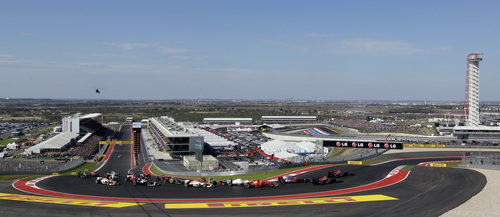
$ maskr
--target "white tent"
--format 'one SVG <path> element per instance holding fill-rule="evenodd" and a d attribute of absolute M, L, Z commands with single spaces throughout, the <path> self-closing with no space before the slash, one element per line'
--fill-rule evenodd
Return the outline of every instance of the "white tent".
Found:
<path fill-rule="evenodd" d="M 311 142 L 302 142 L 295 144 L 297 146 L 306 151 L 303 152 L 312 153 L 313 153 L 317 151 L 321 151 L 322 150 L 317 150 L 317 145 Z"/>
<path fill-rule="evenodd" d="M 303 161 L 304 157 L 300 156 L 296 154 L 287 152 L 286 151 L 284 152 L 279 152 L 275 153 L 275 157 L 289 161 L 298 163 Z"/>
<path fill-rule="evenodd" d="M 18 145 L 17 144 L 13 142 L 14 143 L 7 144 L 6 149 L 13 150 L 13 149 L 17 149 Z"/>
<path fill-rule="evenodd" d="M 271 140 L 261 145 L 261 148 L 265 153 L 270 154 L 274 154 L 280 152 L 299 153 L 307 152 L 307 150 L 298 145 L 289 143 L 279 140 Z"/>

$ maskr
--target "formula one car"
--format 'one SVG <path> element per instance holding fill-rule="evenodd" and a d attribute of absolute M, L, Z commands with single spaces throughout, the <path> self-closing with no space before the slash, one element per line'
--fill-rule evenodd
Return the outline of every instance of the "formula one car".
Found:
<path fill-rule="evenodd" d="M 133 184 L 136 185 L 143 185 L 152 187 L 156 186 L 160 186 L 161 184 L 159 182 L 151 180 L 146 179 L 142 179 L 138 178 L 140 179 L 133 180 Z"/>
<path fill-rule="evenodd" d="M 289 183 L 304 183 L 311 182 L 311 178 L 298 178 L 294 176 L 281 176 L 277 178 L 278 182 L 282 184 Z"/>
<path fill-rule="evenodd" d="M 244 185 L 252 181 L 248 180 L 236 179 L 235 180 L 229 179 L 226 181 L 227 185 L 231 186 L 236 185 L 240 186 L 243 185 Z"/>
<path fill-rule="evenodd" d="M 322 185 L 336 183 L 340 183 L 343 181 L 339 180 L 338 180 L 334 178 L 328 178 L 325 176 L 326 177 L 314 178 L 312 180 L 312 184 L 317 185 Z"/>
<path fill-rule="evenodd" d="M 114 171 L 112 171 L 106 174 L 106 175 L 109 179 L 116 180 L 120 180 L 120 178 L 119 174 Z"/>
<path fill-rule="evenodd" d="M 199 180 L 185 180 L 184 182 L 184 186 L 187 187 L 205 187 L 210 188 L 215 186 L 210 182 Z"/>
<path fill-rule="evenodd" d="M 175 177 L 165 177 L 164 183 L 173 184 L 184 184 L 185 180 L 186 179 L 183 179 Z"/>
<path fill-rule="evenodd" d="M 119 182 L 116 180 L 110 179 L 106 177 L 97 177 L 96 180 L 96 184 L 110 185 L 113 186 L 119 185 Z"/>
<path fill-rule="evenodd" d="M 135 185 L 155 186 L 159 186 L 161 185 L 159 181 L 157 180 L 152 180 L 150 177 L 143 174 L 138 175 L 140 176 L 135 176 L 134 174 L 130 173 L 127 176 L 127 180 L 125 181 L 129 181 L 131 182 Z"/>
<path fill-rule="evenodd" d="M 276 181 L 271 181 L 259 180 L 255 180 L 245 184 L 245 187 L 250 188 L 270 187 L 278 187 L 279 185 L 280 184 Z"/>
<path fill-rule="evenodd" d="M 86 178 L 96 177 L 98 176 L 96 172 L 91 172 L 79 171 L 81 172 L 77 172 L 79 173 L 77 174 L 79 178 L 85 179 Z"/>
<path fill-rule="evenodd" d="M 126 179 L 127 182 L 133 182 L 133 179 L 134 181 L 137 177 L 132 173 L 128 173 L 130 174 L 127 174 Z"/>
<path fill-rule="evenodd" d="M 281 176 L 279 177 L 278 178 L 278 182 L 282 184 L 289 183 L 295 183 L 299 182 L 299 179 L 295 178 L 297 177 L 291 176 Z"/>
<path fill-rule="evenodd" d="M 352 176 L 355 175 L 351 172 L 345 171 L 347 172 L 343 172 L 340 170 L 334 170 L 336 171 L 332 171 L 328 172 L 328 177 L 332 178 L 336 178 L 348 176 Z"/>

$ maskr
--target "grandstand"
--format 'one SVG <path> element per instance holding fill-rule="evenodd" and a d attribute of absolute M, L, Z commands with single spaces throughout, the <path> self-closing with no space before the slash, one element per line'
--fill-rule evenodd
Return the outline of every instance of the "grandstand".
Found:
<path fill-rule="evenodd" d="M 105 127 L 100 123 L 92 118 L 96 118 L 101 114 L 97 113 L 81 116 L 77 114 L 65 117 L 62 120 L 63 127 L 62 128 L 64 131 L 34 146 L 25 149 L 24 154 L 27 155 L 34 155 L 43 154 L 43 156 L 80 156 L 84 158 L 89 158 L 98 150 L 98 142 L 105 137 L 111 134 L 112 132 L 109 128 Z"/>
<path fill-rule="evenodd" d="M 72 143 L 74 143 L 75 139 L 80 135 L 72 132 L 63 132 L 47 140 L 29 148 L 28 148 L 24 151 L 25 155 L 36 154 L 38 154 L 46 152 L 60 152 L 64 150 Z"/>
<path fill-rule="evenodd" d="M 199 143 L 204 144 L 204 140 L 203 137 L 190 131 L 184 127 L 176 123 L 174 119 L 170 117 L 166 116 L 151 118 L 148 126 L 150 133 L 153 137 L 153 141 L 160 151 L 166 152 L 170 153 L 172 157 L 179 158 L 183 155 L 189 155 L 193 154 L 195 150 L 194 146 Z"/>
<path fill-rule="evenodd" d="M 252 123 L 252 118 L 204 118 L 203 120 L 203 124 L 209 124 L 228 125 L 251 125 Z"/>
<path fill-rule="evenodd" d="M 198 134 L 199 135 L 204 137 L 204 142 L 211 146 L 213 148 L 219 150 L 224 150 L 228 151 L 233 150 L 236 145 L 234 142 L 229 141 L 225 138 L 208 131 L 202 129 L 196 128 L 192 128 L 191 131 Z"/>
<path fill-rule="evenodd" d="M 319 128 L 310 128 L 303 131 L 306 133 L 312 135 L 323 135 L 321 136 L 331 135 L 327 133 L 326 132 Z"/>
<path fill-rule="evenodd" d="M 315 116 L 262 116 L 261 121 L 262 119 L 262 123 L 267 124 L 306 124 L 317 123 L 317 117 Z"/>

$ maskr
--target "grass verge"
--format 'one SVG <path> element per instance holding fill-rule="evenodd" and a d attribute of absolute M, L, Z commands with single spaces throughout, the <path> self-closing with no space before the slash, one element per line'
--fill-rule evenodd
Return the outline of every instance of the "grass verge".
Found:
<path fill-rule="evenodd" d="M 207 178 L 212 178 L 216 180 L 222 180 L 224 181 L 230 178 L 233 179 L 242 178 L 240 179 L 255 180 L 260 180 L 265 179 L 279 175 L 297 170 L 308 168 L 313 166 L 305 166 L 301 167 L 298 167 L 282 169 L 257 173 L 248 174 L 231 176 L 214 176 L 204 177 Z M 154 166 L 156 165 L 152 165 L 150 169 L 153 173 L 166 176 L 176 176 L 174 175 L 166 174 L 162 173 L 159 169 Z M 201 178 L 201 176 L 188 176 L 191 178 Z M 314 165 L 317 166 L 319 165 Z"/>
<path fill-rule="evenodd" d="M 409 171 L 415 167 L 415 165 L 408 165 L 404 167 L 399 171 Z"/>
<path fill-rule="evenodd" d="M 458 167 L 461 163 L 462 162 L 446 162 L 446 167 Z"/>
<path fill-rule="evenodd" d="M 376 164 L 384 162 L 385 161 L 379 160 L 362 160 L 362 165 L 369 165 Z"/>
<path fill-rule="evenodd" d="M 85 163 L 78 167 L 72 170 L 61 173 L 61 175 L 72 175 L 73 172 L 78 173 L 80 171 L 92 171 L 99 167 L 102 163 L 103 162 L 85 162 Z"/>
<path fill-rule="evenodd" d="M 0 140 L 0 147 L 2 147 L 2 148 L 7 146 L 7 144 L 17 141 L 11 138 L 7 138 L 9 139 L 4 139 Z"/>
<path fill-rule="evenodd" d="M 46 175 L 32 174 L 12 174 L 10 175 L 0 175 L 0 181 L 6 181 L 23 180 L 27 180 L 27 181 L 35 179 Z"/>

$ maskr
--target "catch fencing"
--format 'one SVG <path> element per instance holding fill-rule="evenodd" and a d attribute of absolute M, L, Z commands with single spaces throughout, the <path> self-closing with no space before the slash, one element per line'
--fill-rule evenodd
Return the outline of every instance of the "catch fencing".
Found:
<path fill-rule="evenodd" d="M 6 159 L 0 159 L 0 174 L 4 175 L 13 174 L 46 174 L 59 173 L 71 170 L 80 166 L 85 162 L 83 158 L 79 158 L 77 159 L 71 159 L 65 162 L 55 161 L 33 160 L 28 160 Z"/>
<path fill-rule="evenodd" d="M 471 154 L 466 154 L 462 159 L 460 166 L 476 168 L 477 168 L 500 169 L 500 157 L 499 153 L 475 153 Z"/>
<path fill-rule="evenodd" d="M 276 170 L 304 166 L 304 164 L 286 164 L 274 166 L 270 166 L 261 168 L 249 169 L 245 170 L 225 171 L 169 171 L 162 168 L 162 163 L 157 160 L 154 160 L 153 163 L 157 169 L 166 174 L 180 176 L 229 176 L 249 174 L 263 172 Z"/>

